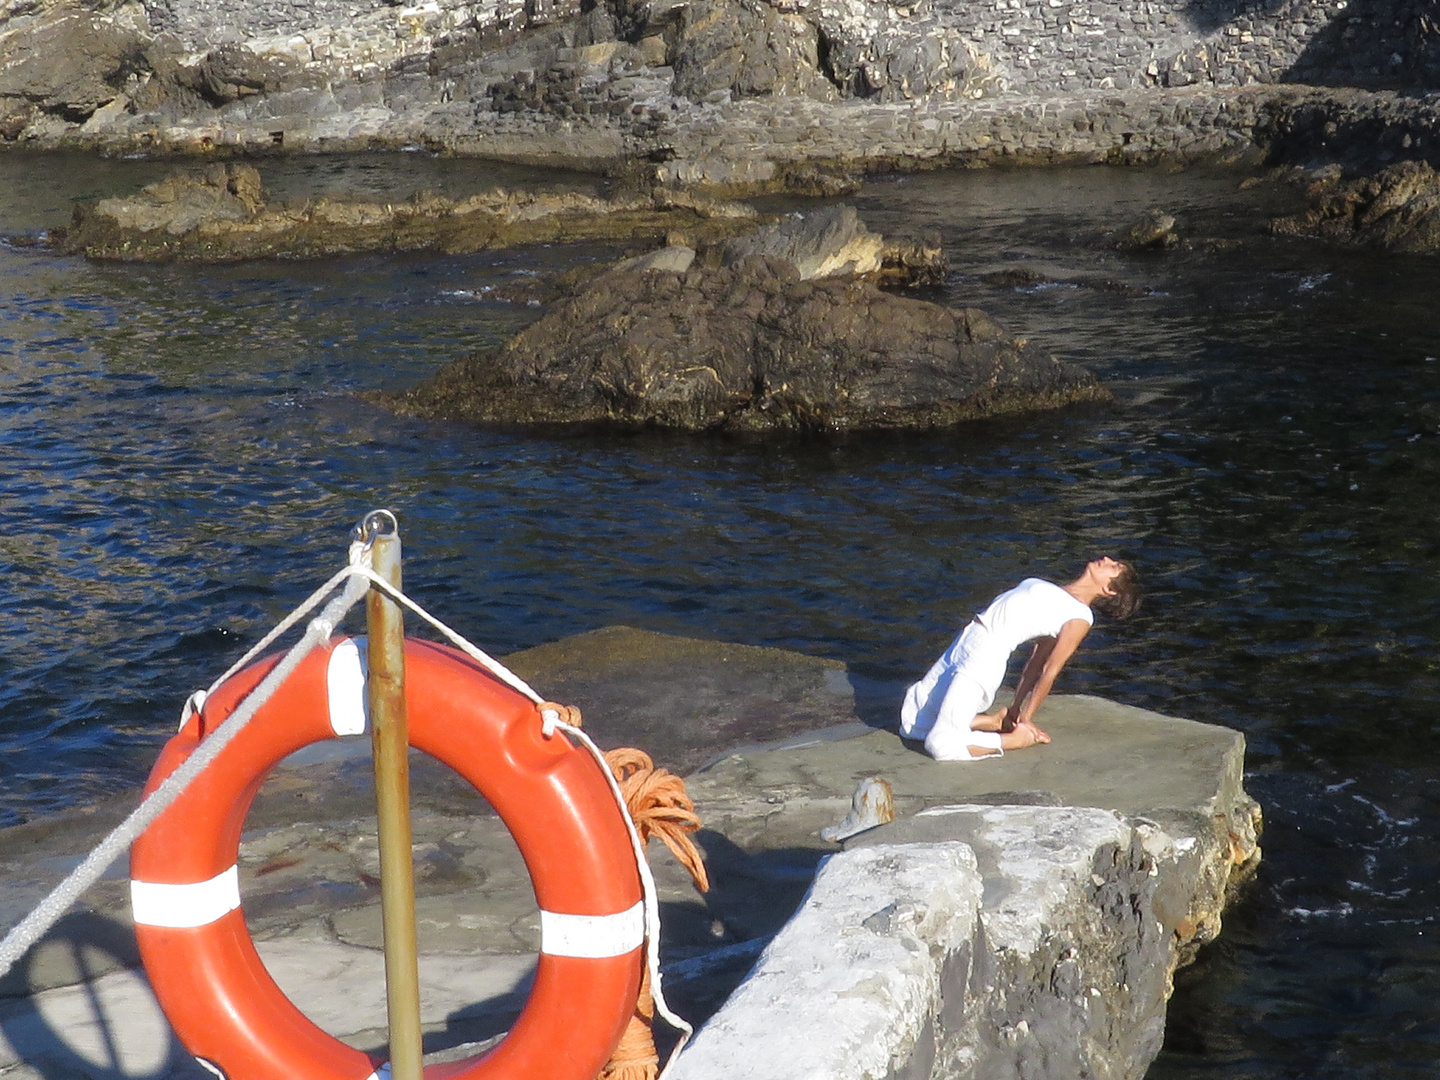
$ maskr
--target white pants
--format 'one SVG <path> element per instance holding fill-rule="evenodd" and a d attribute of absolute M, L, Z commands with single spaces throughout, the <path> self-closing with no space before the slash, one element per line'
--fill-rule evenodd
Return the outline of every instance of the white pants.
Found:
<path fill-rule="evenodd" d="M 900 733 L 907 738 L 924 739 L 926 752 L 938 761 L 970 761 L 1004 754 L 999 732 L 973 731 L 970 726 L 975 716 L 985 711 L 993 702 L 994 692 L 942 657 L 921 680 L 908 689 L 901 711 Z M 976 755 L 970 751 L 972 746 L 996 752 Z"/>

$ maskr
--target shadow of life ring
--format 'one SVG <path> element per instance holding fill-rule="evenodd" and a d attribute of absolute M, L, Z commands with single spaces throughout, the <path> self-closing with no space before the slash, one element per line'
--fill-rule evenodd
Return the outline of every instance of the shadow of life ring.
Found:
<path fill-rule="evenodd" d="M 410 744 L 450 766 L 484 795 L 508 827 L 527 865 L 541 912 L 541 947 L 534 984 L 525 1008 L 504 1040 L 480 1057 L 425 1068 L 426 1080 L 593 1080 L 610 1057 L 636 1004 L 643 964 L 644 915 L 640 878 L 625 821 L 598 762 L 559 731 L 546 739 L 537 706 L 454 649 L 418 640 L 406 641 L 406 688 Z M 220 756 L 132 846 L 132 907 L 142 959 L 158 1000 L 184 1046 L 204 1066 L 230 1080 L 364 1080 L 378 1075 L 379 1063 L 319 1029 L 289 1000 L 266 971 L 250 937 L 240 905 L 236 865 L 239 841 L 248 808 L 268 772 L 287 755 L 316 741 L 365 731 L 364 639 L 341 639 L 310 654 Z M 186 759 L 280 660 L 274 656 L 258 661 L 223 683 L 164 748 L 147 784 L 147 794 Z"/>

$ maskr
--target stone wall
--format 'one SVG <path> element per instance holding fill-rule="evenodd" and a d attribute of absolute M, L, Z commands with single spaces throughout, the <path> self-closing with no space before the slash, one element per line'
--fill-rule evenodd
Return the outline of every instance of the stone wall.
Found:
<path fill-rule="evenodd" d="M 1362 87 L 1435 86 L 1440 75 L 1440 19 L 1431 3 L 1414 0 L 1065 0 L 921 0 L 917 3 L 866 4 L 863 0 L 800 0 L 798 7 L 816 26 L 821 39 L 853 50 L 858 39 L 870 53 L 857 69 L 832 72 L 843 93 L 861 96 L 884 94 L 893 81 L 890 72 L 919 38 L 952 42 L 951 52 L 968 51 L 972 65 L 985 69 L 986 86 L 958 86 L 976 98 L 986 91 L 1049 95 L 1059 92 L 1193 85 L 1236 86 L 1289 81 Z M 932 94 L 940 85 L 920 83 Z M 788 0 L 770 0 L 782 9 Z"/>

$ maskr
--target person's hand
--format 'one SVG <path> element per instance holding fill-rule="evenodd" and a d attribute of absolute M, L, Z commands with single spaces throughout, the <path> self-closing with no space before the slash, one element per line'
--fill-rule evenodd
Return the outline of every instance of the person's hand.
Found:
<path fill-rule="evenodd" d="M 1014 731 L 1018 721 L 1019 713 L 1018 707 L 1013 704 L 1005 709 L 1002 721 L 999 729 L 1001 733 L 1008 733 Z"/>

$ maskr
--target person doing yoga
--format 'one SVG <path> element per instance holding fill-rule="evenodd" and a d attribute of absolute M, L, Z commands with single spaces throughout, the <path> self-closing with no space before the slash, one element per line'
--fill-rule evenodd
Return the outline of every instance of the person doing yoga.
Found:
<path fill-rule="evenodd" d="M 1051 741 L 1034 723 L 1034 715 L 1093 624 L 1093 610 L 1121 619 L 1133 614 L 1141 602 L 1138 578 L 1131 564 L 1105 555 L 1088 563 L 1079 577 L 1063 586 L 1032 577 L 999 596 L 969 623 L 921 680 L 908 688 L 901 710 L 900 735 L 924 742 L 926 752 L 939 761 L 969 761 Z M 987 713 L 1005 676 L 1009 658 L 1015 649 L 1030 640 L 1035 642 L 1010 706 Z"/>

